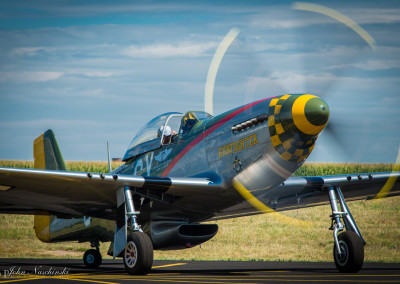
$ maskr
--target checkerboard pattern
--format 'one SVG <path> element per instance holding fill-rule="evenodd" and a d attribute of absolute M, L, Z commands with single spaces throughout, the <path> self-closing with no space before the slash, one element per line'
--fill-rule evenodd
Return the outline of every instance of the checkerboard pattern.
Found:
<path fill-rule="evenodd" d="M 315 139 L 304 141 L 298 138 L 296 139 L 291 131 L 286 130 L 281 122 L 280 115 L 281 109 L 285 101 L 292 95 L 285 95 L 280 97 L 272 99 L 269 106 L 268 117 L 268 124 L 271 141 L 276 151 L 286 160 L 292 162 L 303 162 L 309 155 L 313 149 L 315 144 Z"/>

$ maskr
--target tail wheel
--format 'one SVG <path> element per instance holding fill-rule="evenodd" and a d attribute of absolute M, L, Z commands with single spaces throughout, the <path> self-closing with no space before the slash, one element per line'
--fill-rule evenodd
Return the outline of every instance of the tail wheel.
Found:
<path fill-rule="evenodd" d="M 144 275 L 150 272 L 153 262 L 153 246 L 151 240 L 147 234 L 139 232 L 135 232 L 128 235 L 127 240 L 127 244 L 124 250 L 123 258 L 126 271 L 130 274 L 140 275 Z"/>
<path fill-rule="evenodd" d="M 83 261 L 87 268 L 95 268 L 99 267 L 102 261 L 102 257 L 99 251 L 94 249 L 90 249 L 86 251 L 83 257 Z"/>
<path fill-rule="evenodd" d="M 349 273 L 354 273 L 358 272 L 361 268 L 363 264 L 364 260 L 364 245 L 362 241 L 358 235 L 352 231 L 345 231 L 338 236 L 339 245 L 341 252 L 340 256 L 337 252 L 336 245 L 334 246 L 333 253 L 335 263 L 336 267 L 340 272 Z"/>

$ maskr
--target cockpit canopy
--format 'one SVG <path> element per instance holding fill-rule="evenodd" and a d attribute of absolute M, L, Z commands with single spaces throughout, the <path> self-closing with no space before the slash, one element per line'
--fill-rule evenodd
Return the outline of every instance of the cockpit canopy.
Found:
<path fill-rule="evenodd" d="M 171 112 L 162 114 L 154 118 L 140 129 L 129 145 L 128 149 L 124 156 L 123 161 L 125 161 L 132 157 L 158 148 L 163 145 L 163 137 L 166 125 L 170 127 L 174 138 L 170 143 L 176 142 L 187 134 L 199 122 L 212 117 L 210 114 L 200 111 L 190 111 L 185 114 L 175 112 Z"/>

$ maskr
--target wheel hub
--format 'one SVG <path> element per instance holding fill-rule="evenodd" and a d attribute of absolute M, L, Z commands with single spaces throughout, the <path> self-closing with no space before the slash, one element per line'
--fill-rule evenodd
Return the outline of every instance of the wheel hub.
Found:
<path fill-rule="evenodd" d="M 339 264 L 343 266 L 348 262 L 348 247 L 346 243 L 347 242 L 341 241 L 340 240 L 339 244 L 341 252 L 341 254 L 336 253 L 336 257 Z"/>
<path fill-rule="evenodd" d="M 125 249 L 125 262 L 127 266 L 131 268 L 135 266 L 136 265 L 137 257 L 136 258 L 137 252 L 137 248 L 134 242 L 130 241 L 127 245 Z"/>
<path fill-rule="evenodd" d="M 87 262 L 89 263 L 93 263 L 94 261 L 94 256 L 92 255 L 88 255 L 87 258 Z"/>

